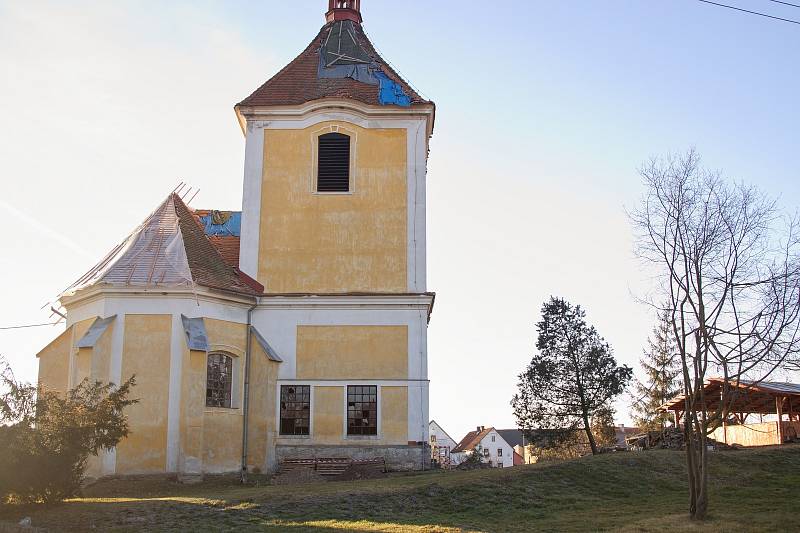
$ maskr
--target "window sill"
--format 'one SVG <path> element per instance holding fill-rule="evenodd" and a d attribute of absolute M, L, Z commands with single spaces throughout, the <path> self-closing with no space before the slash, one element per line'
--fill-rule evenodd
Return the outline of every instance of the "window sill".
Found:
<path fill-rule="evenodd" d="M 345 435 L 344 440 L 365 441 L 369 441 L 382 440 L 382 437 L 379 435 Z"/>
<path fill-rule="evenodd" d="M 279 434 L 277 438 L 283 440 L 308 440 L 312 438 L 310 435 L 285 435 Z"/>
<path fill-rule="evenodd" d="M 237 407 L 216 407 L 206 406 L 204 412 L 207 413 L 230 414 L 241 414 L 241 410 Z"/>
<path fill-rule="evenodd" d="M 325 192 L 315 191 L 311 194 L 317 196 L 342 196 L 353 195 L 355 191 L 337 192 L 332 191 L 330 192 Z"/>

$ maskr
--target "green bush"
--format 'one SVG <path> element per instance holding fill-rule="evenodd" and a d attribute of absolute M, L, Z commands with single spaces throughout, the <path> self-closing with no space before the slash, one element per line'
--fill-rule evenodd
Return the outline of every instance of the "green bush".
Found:
<path fill-rule="evenodd" d="M 0 359 L 0 502 L 17 502 L 56 501 L 75 495 L 81 486 L 88 457 L 112 448 L 129 433 L 128 421 L 123 412 L 124 408 L 139 401 L 128 397 L 135 381 L 133 377 L 118 387 L 108 383 L 84 381 L 65 394 L 59 394 L 16 381 L 7 363 Z"/>

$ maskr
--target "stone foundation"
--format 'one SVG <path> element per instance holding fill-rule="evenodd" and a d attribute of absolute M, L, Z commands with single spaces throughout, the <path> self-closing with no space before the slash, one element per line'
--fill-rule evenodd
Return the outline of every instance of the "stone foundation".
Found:
<path fill-rule="evenodd" d="M 394 471 L 407 471 L 428 469 L 430 460 L 430 451 L 426 445 L 406 446 L 399 445 L 391 446 L 382 445 L 370 446 L 304 445 L 277 445 L 276 450 L 276 459 L 278 463 L 286 459 L 315 458 L 349 458 L 359 460 L 383 457 L 389 470 Z"/>

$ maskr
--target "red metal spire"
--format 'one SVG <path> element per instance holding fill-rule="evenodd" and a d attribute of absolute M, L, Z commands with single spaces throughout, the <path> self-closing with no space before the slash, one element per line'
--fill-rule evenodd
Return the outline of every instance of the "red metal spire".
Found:
<path fill-rule="evenodd" d="M 360 0 L 329 0 L 329 9 L 325 16 L 326 18 L 326 22 L 345 20 L 349 20 L 359 24 L 363 21 L 360 11 Z"/>

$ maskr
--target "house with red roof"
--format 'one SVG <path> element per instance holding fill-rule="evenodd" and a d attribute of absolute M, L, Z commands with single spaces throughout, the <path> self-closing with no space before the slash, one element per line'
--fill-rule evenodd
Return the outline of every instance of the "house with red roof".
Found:
<path fill-rule="evenodd" d="M 175 189 L 120 243 L 59 296 L 67 329 L 38 353 L 40 384 L 64 393 L 85 379 L 121 383 L 135 375 L 134 395 L 141 401 L 127 410 L 131 432 L 118 446 L 89 461 L 89 476 L 171 473 L 190 476 L 219 472 L 268 471 L 284 460 L 313 457 L 385 460 L 392 469 L 421 469 L 430 463 L 428 432 L 427 328 L 435 299 L 426 282 L 426 179 L 429 144 L 436 110 L 378 54 L 364 30 L 360 0 L 329 0 L 324 24 L 299 55 L 234 107 L 245 141 L 241 211 L 192 209 L 182 188 Z"/>
<path fill-rule="evenodd" d="M 468 456 L 476 453 L 481 457 L 481 461 L 495 467 L 510 467 L 515 465 L 515 453 L 513 448 L 494 427 L 477 426 L 475 431 L 468 432 L 451 452 L 454 462 L 460 463 L 466 460 Z"/>

